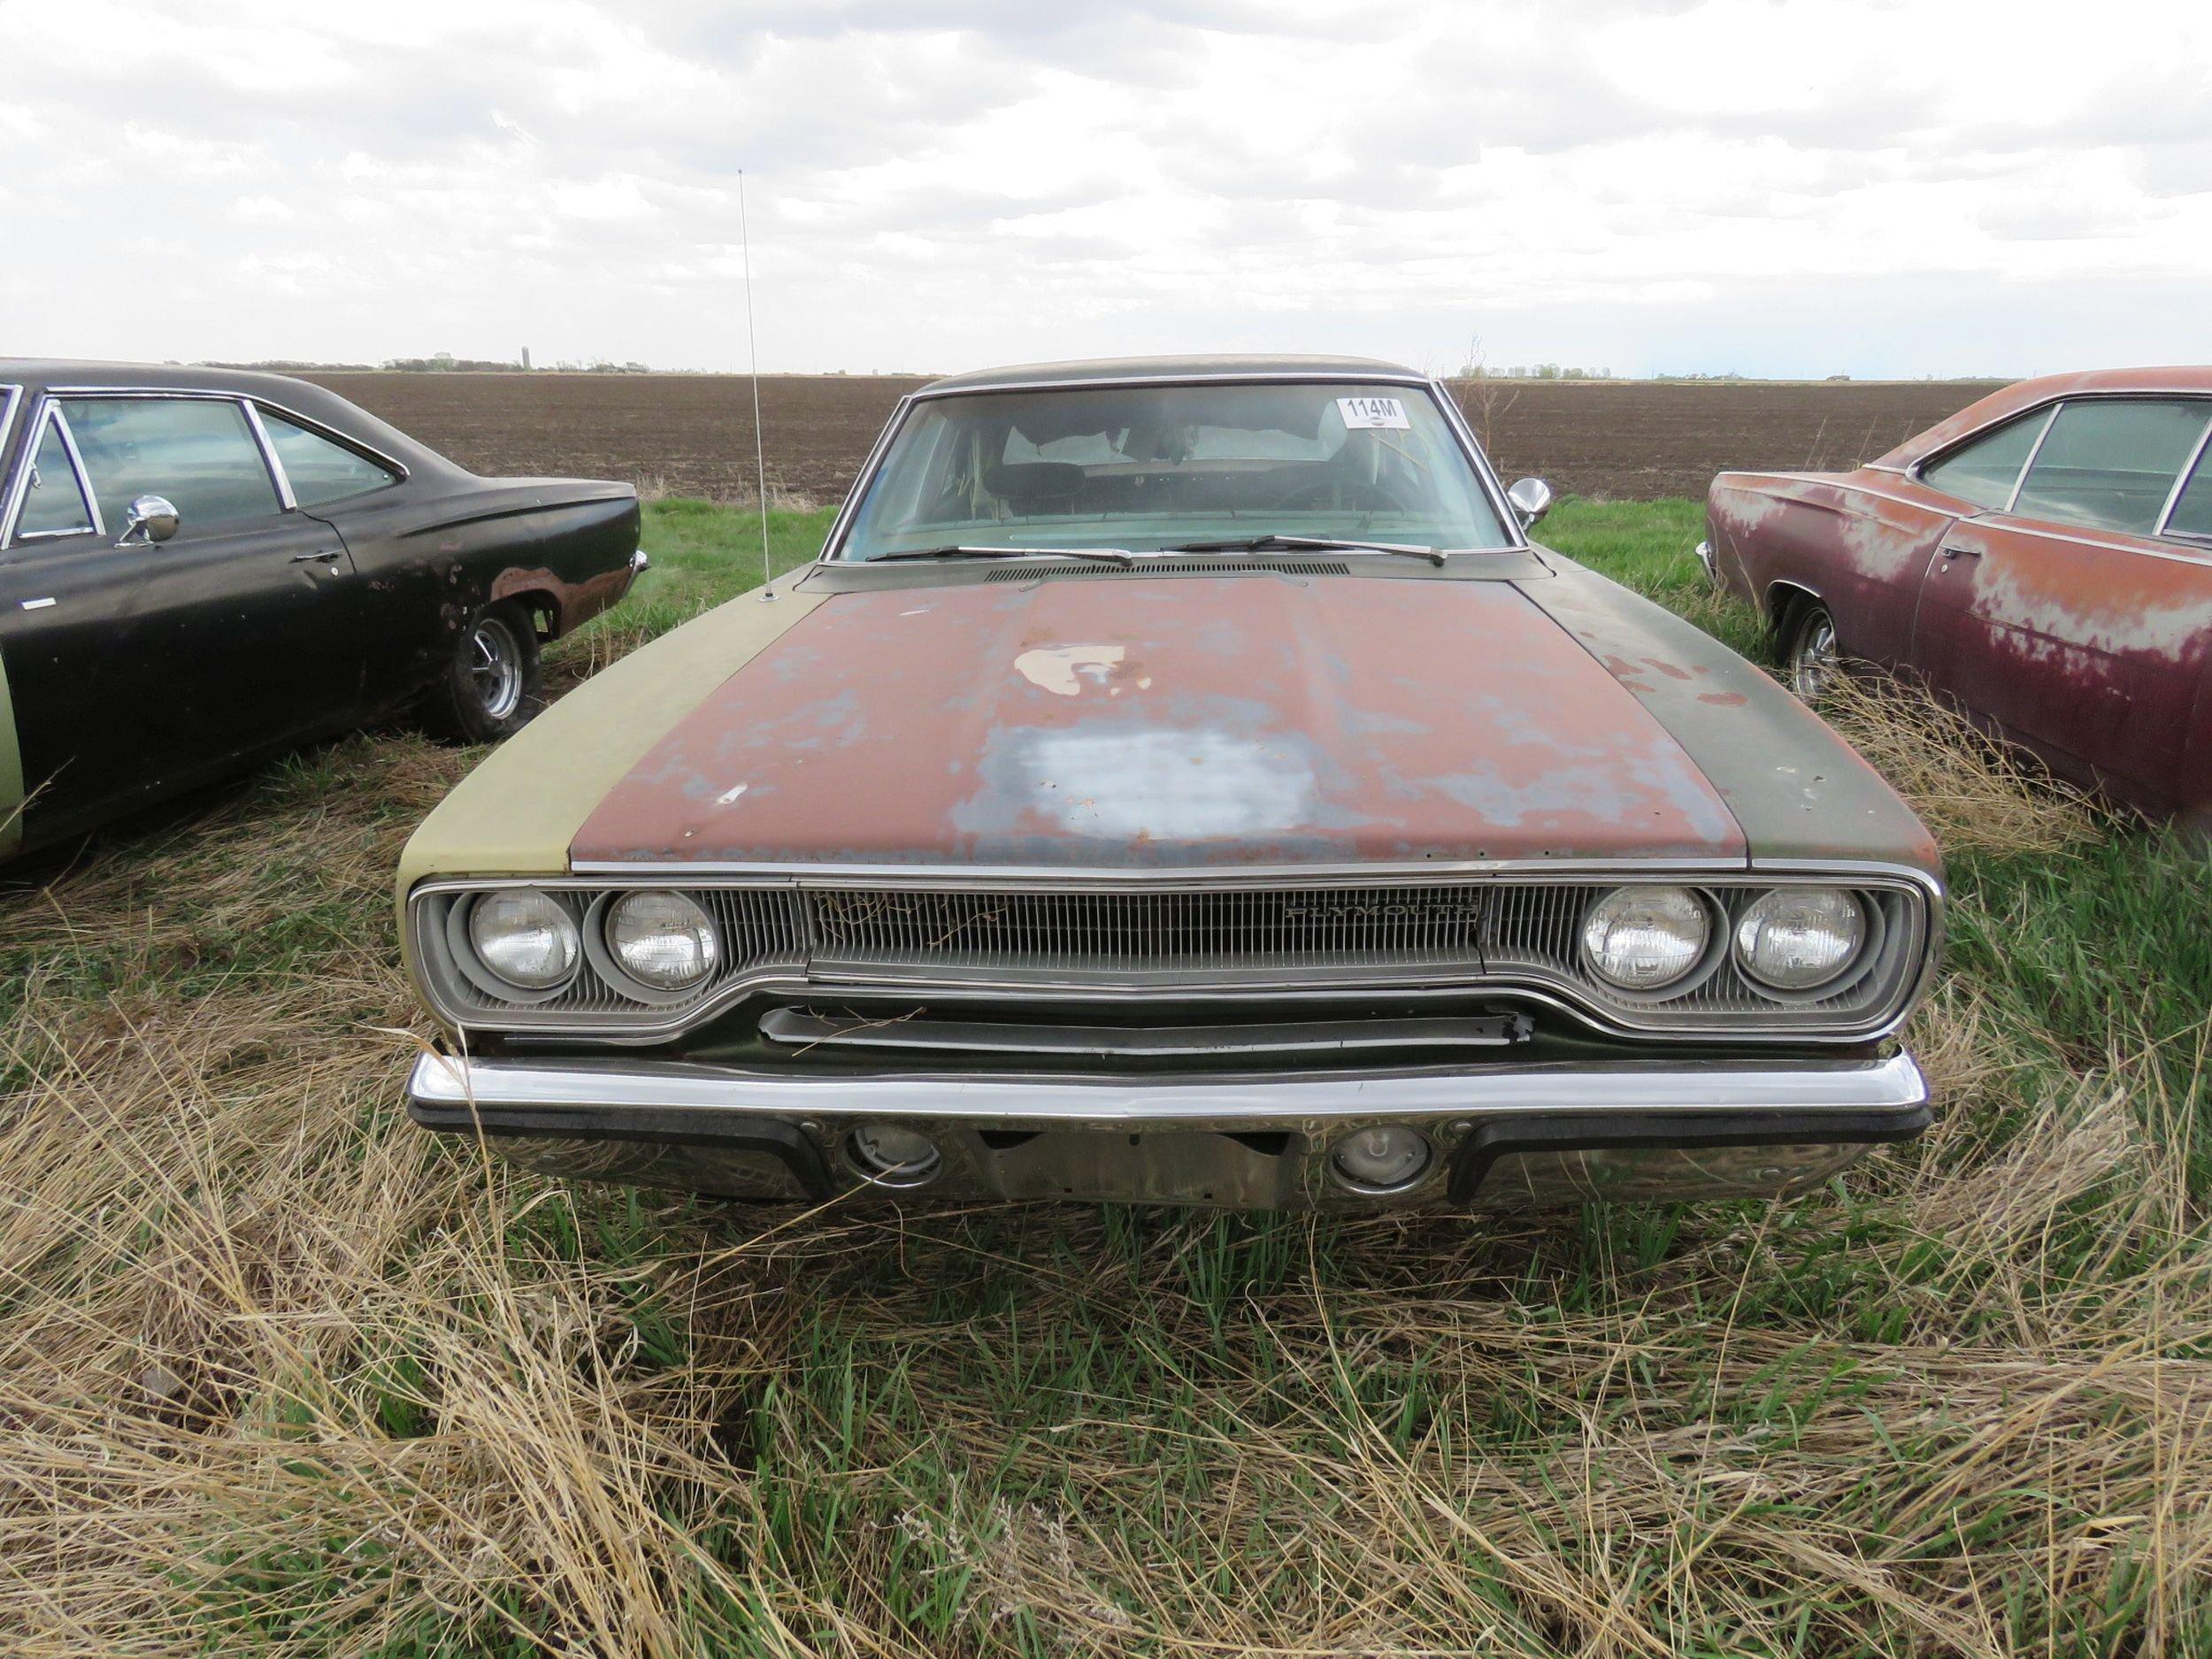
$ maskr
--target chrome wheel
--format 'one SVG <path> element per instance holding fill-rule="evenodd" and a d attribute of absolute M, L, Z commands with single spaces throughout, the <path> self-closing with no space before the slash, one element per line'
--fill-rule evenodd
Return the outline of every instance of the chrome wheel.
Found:
<path fill-rule="evenodd" d="M 1791 689 L 1804 702 L 1816 704 L 1824 697 L 1840 670 L 1841 653 L 1833 619 L 1824 609 L 1816 608 L 1805 616 L 1797 630 L 1789 664 Z"/>
<path fill-rule="evenodd" d="M 486 616 L 476 622 L 465 649 L 470 687 L 485 717 L 495 723 L 511 718 L 521 703 L 526 681 L 522 648 L 509 623 L 498 616 Z"/>

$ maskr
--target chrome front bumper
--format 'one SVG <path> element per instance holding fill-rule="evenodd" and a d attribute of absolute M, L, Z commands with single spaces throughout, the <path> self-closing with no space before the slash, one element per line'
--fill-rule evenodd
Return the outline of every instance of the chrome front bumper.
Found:
<path fill-rule="evenodd" d="M 1902 1051 L 1877 1060 L 1523 1064 L 1433 1071 L 1204 1079 L 986 1075 L 791 1075 L 686 1062 L 423 1056 L 409 1080 L 410 1113 L 426 1128 L 483 1136 L 515 1161 L 558 1173 L 769 1201 L 822 1202 L 844 1196 L 937 1202 L 1049 1198 L 1189 1203 L 1252 1209 L 1360 1210 L 1443 1204 L 1529 1206 L 1597 1198 L 1650 1199 L 1761 1195 L 1798 1190 L 1847 1165 L 1870 1143 L 1912 1138 L 1929 1123 L 1929 1087 L 1915 1061 Z M 1385 1125 L 1414 1128 L 1433 1150 L 1420 1176 L 1388 1194 L 1354 1189 L 1334 1171 L 1329 1150 L 1353 1131 Z M 852 1131 L 873 1124 L 926 1133 L 942 1156 L 926 1183 L 895 1187 L 872 1178 L 856 1164 Z"/>
<path fill-rule="evenodd" d="M 1709 541 L 1701 541 L 1695 546 L 1694 552 L 1709 586 L 1717 589 L 1720 585 L 1716 555 Z"/>

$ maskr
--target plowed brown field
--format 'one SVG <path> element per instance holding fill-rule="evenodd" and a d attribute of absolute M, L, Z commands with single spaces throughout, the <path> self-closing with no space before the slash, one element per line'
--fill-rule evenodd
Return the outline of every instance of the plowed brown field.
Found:
<path fill-rule="evenodd" d="M 1985 382 L 1838 383 L 1514 382 L 1462 383 L 1456 389 L 1504 475 L 1541 474 L 1563 493 L 1635 499 L 1701 495 L 1713 472 L 1726 468 L 1845 468 L 1871 457 L 1990 389 Z M 473 469 L 487 472 L 609 477 L 634 480 L 650 491 L 713 497 L 749 495 L 754 471 L 754 432 L 749 384 L 743 377 L 703 375 L 333 373 L 311 376 Z M 767 376 L 760 388 L 771 485 L 829 501 L 842 495 L 899 396 L 922 382 L 910 377 Z"/>

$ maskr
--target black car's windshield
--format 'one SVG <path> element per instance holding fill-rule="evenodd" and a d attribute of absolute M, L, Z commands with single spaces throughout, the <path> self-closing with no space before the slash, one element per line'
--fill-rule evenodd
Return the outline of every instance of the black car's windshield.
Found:
<path fill-rule="evenodd" d="M 839 556 L 864 560 L 933 549 L 1115 548 L 1139 551 L 1305 538 L 1449 549 L 1497 549 L 1512 544 L 1442 412 L 1425 388 L 1397 385 L 1313 382 L 1160 385 L 956 395 L 922 401 L 904 421 L 866 488 Z"/>

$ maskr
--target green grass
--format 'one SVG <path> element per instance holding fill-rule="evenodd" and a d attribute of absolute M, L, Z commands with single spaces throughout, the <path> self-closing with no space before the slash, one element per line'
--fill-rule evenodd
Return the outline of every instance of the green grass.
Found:
<path fill-rule="evenodd" d="M 189 810 L 120 828 L 0 897 L 7 1086 L 0 1149 L 0 1619 L 23 1653 L 429 1654 L 1804 1655 L 2212 1653 L 2201 1492 L 2212 1479 L 2212 1272 L 2202 1225 L 2200 1053 L 2212 994 L 2203 853 L 2162 833 L 2106 826 L 2056 852 L 1955 851 L 1950 965 L 1914 1037 L 1945 1091 L 1938 1130 L 1789 1204 L 1592 1208 L 1563 1215 L 1341 1221 L 1072 1205 L 872 1220 L 770 1214 L 517 1173 L 411 1129 L 393 1102 L 422 1018 L 396 964 L 388 881 L 403 834 L 474 758 L 388 733 L 303 756 Z M 648 507 L 652 570 L 629 602 L 557 652 L 566 679 L 757 580 L 757 519 L 695 502 Z M 1694 505 L 1564 503 L 1545 539 L 1757 652 L 1756 620 L 1698 581 Z M 777 565 L 810 555 L 828 515 L 772 516 Z"/>

